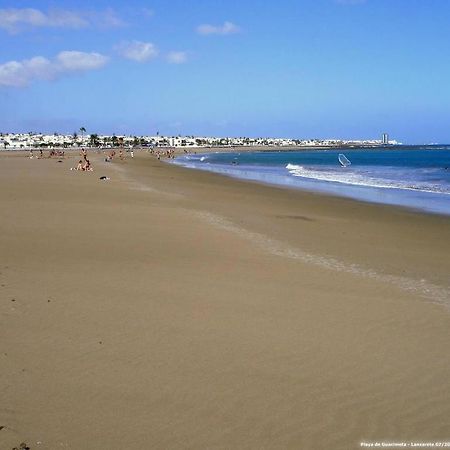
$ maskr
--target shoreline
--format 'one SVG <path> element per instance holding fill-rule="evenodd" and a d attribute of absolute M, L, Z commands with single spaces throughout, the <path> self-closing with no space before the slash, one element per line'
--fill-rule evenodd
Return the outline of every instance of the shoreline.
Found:
<path fill-rule="evenodd" d="M 300 191 L 337 198 L 344 198 L 367 204 L 387 206 L 404 209 L 421 214 L 428 214 L 446 217 L 450 217 L 450 211 L 444 210 L 442 205 L 430 207 L 411 204 L 414 200 L 408 199 L 396 200 L 396 194 L 401 196 L 417 194 L 422 195 L 421 191 L 413 189 L 389 188 L 341 183 L 336 182 L 334 188 L 327 186 L 328 182 L 312 179 L 305 179 L 306 186 L 295 186 L 283 183 L 271 182 L 255 178 L 245 178 L 238 175 L 209 170 L 209 172 L 228 177 L 253 183 L 259 183 L 277 188 L 290 189 L 296 191 Z M 187 153 L 181 148 L 168 147 L 160 148 L 163 156 L 162 161 L 174 163 L 164 156 L 164 152 L 171 150 L 175 159 L 185 156 L 194 155 L 200 156 L 215 153 L 234 153 L 239 151 L 243 153 L 274 152 L 307 151 L 336 150 L 343 147 L 330 147 L 323 148 L 309 148 L 296 147 L 291 150 L 283 150 L 283 147 L 278 147 L 262 150 L 247 147 L 243 150 L 237 151 L 237 147 L 226 149 L 219 147 L 202 148 L 202 152 Z M 126 157 L 130 149 L 116 147 L 108 149 L 95 149 L 85 148 L 92 154 L 102 154 L 114 150 L 123 150 Z M 0 150 L 0 155 L 14 155 L 27 156 L 30 150 L 7 150 L 3 152 Z M 385 148 L 389 150 L 400 150 L 415 146 L 404 145 L 396 146 L 392 145 L 388 147 L 379 146 L 374 148 Z M 150 154 L 150 149 L 144 148 L 135 149 L 136 154 Z M 66 149 L 68 156 L 79 154 L 81 149 Z M 382 197 L 385 190 L 387 194 L 393 198 L 388 201 L 386 199 L 378 200 L 373 197 Z M 205 171 L 206 169 L 195 167 L 187 167 L 188 169 Z M 425 198 L 415 200 L 427 205 Z M 343 189 L 354 192 L 335 192 Z M 420 149 L 427 146 L 415 145 Z M 428 147 L 442 146 L 433 144 Z M 175 165 L 183 165 L 175 162 Z"/>
<path fill-rule="evenodd" d="M 200 165 L 197 160 L 191 164 L 187 161 L 176 162 L 176 160 L 190 155 L 177 155 L 175 160 L 167 162 L 194 170 L 206 171 L 227 177 L 277 187 L 341 198 L 348 198 L 359 202 L 378 205 L 385 205 L 399 208 L 403 208 L 420 213 L 446 216 L 450 216 L 450 209 L 446 206 L 448 202 L 443 196 L 448 194 L 417 189 L 391 186 L 382 186 L 352 183 L 351 182 L 323 180 L 314 178 L 302 178 L 302 181 L 295 184 L 296 179 L 275 172 L 271 174 L 265 173 L 261 174 L 251 168 L 239 174 L 239 165 L 235 166 L 225 163 L 221 164 L 213 162 L 212 166 Z M 210 152 L 196 154 L 197 157 L 210 154 Z M 271 176 L 272 181 L 268 180 Z M 219 154 L 222 152 L 214 152 Z"/>
<path fill-rule="evenodd" d="M 21 442 L 47 450 L 61 447 L 72 448 L 271 448 L 358 449 L 361 441 L 442 441 L 448 439 L 450 376 L 446 355 L 450 342 L 449 281 L 450 219 L 392 207 L 257 184 L 167 164 L 144 152 L 106 164 L 99 155 L 89 154 L 95 172 L 69 171 L 77 158 L 71 153 L 59 164 L 56 159 L 31 160 L 24 157 L 0 154 L 0 204 L 4 215 L 0 224 L 0 246 L 3 258 L 0 269 L 2 332 L 0 385 L 5 386 L 0 414 L 0 446 L 11 448 Z"/>
<path fill-rule="evenodd" d="M 389 217 L 400 218 L 407 221 L 416 219 L 423 222 L 424 226 L 432 223 L 444 228 L 448 228 L 449 233 L 440 234 L 445 242 L 445 236 L 450 237 L 450 223 L 450 217 L 447 215 L 425 211 L 408 207 L 363 201 L 357 199 L 310 190 L 292 188 L 233 177 L 218 173 L 193 169 L 175 165 L 181 172 L 177 171 L 177 175 L 183 174 L 182 180 L 187 183 L 192 184 L 191 178 L 199 180 L 197 188 L 201 191 L 209 185 L 217 186 L 215 192 L 218 196 L 221 185 L 235 192 L 229 198 L 235 198 L 242 189 L 256 197 L 264 196 L 264 200 L 270 199 L 274 206 L 278 201 L 285 202 L 297 201 L 304 202 L 319 215 L 329 216 L 330 212 L 337 217 L 347 217 L 350 212 L 355 219 L 359 219 L 359 209 L 362 215 L 368 215 L 374 222 L 378 216 L 385 220 Z M 226 211 L 226 218 L 238 219 L 236 214 L 228 216 L 232 208 L 220 208 L 214 204 L 214 209 L 222 214 Z M 375 232 L 382 243 L 382 233 L 376 229 L 376 225 L 366 222 L 367 231 Z M 134 174 L 145 179 L 144 165 Z M 161 161 L 157 163 L 168 165 L 170 171 L 175 166 L 167 161 Z M 308 216 L 299 216 L 299 220 L 308 222 Z M 251 202 L 245 201 L 246 208 L 252 209 Z M 326 240 L 328 246 L 334 236 L 329 236 Z M 443 272 L 444 277 L 440 278 L 448 285 L 448 281 Z M 177 192 L 182 191 L 184 187 L 179 186 Z M 259 225 L 262 225 L 263 220 L 261 216 Z M 348 260 L 349 265 L 355 262 Z M 257 231 L 267 228 L 261 227 Z M 193 170 L 195 175 L 190 174 Z M 414 239 L 410 239 L 411 244 Z"/>
<path fill-rule="evenodd" d="M 250 179 L 240 177 L 212 171 L 195 167 L 186 167 L 181 164 L 176 163 L 164 156 L 160 162 L 190 171 L 207 173 L 233 180 L 264 186 L 271 187 L 275 189 L 284 189 L 290 191 L 308 194 L 321 197 L 329 197 L 332 199 L 342 199 L 360 204 L 372 205 L 376 207 L 399 209 L 412 213 L 448 218 L 449 214 L 432 211 L 422 209 L 412 206 L 392 204 L 360 199 L 342 194 L 336 194 L 330 191 L 322 191 L 318 189 L 310 188 L 302 188 Z M 19 157 L 28 158 L 29 150 L 7 150 L 4 152 L 0 150 L 0 157 Z M 101 160 L 106 152 L 113 150 L 120 150 L 120 147 L 108 149 L 100 149 L 93 151 L 89 148 L 85 148 L 96 157 L 101 156 Z M 157 159 L 148 149 L 138 149 L 136 152 L 137 159 L 144 157 Z M 66 158 L 79 157 L 81 149 L 65 149 L 67 152 Z M 223 153 L 216 147 L 211 147 L 209 151 L 198 153 L 192 153 L 198 156 L 213 153 Z M 188 155 L 177 148 L 172 148 L 175 150 L 174 159 Z M 49 157 L 44 155 L 43 160 L 52 159 L 50 160 L 65 159 L 57 156 Z M 127 154 L 128 150 L 124 149 L 124 159 L 131 160 Z M 34 159 L 40 159 L 36 155 Z M 307 151 L 314 149 L 308 148 Z M 250 154 L 253 151 L 249 150 Z M 166 150 L 171 148 L 164 148 Z"/>

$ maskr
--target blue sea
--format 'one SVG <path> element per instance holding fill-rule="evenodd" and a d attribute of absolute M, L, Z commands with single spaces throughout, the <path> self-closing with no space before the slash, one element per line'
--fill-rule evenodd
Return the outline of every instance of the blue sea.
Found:
<path fill-rule="evenodd" d="M 176 159 L 174 163 L 190 168 L 206 170 L 242 179 L 347 197 L 363 201 L 402 206 L 440 214 L 450 215 L 450 146 L 407 147 L 403 146 L 399 149 L 341 149 L 259 152 L 235 152 L 186 155 Z M 339 154 L 344 154 L 352 164 L 343 168 L 338 159 Z"/>

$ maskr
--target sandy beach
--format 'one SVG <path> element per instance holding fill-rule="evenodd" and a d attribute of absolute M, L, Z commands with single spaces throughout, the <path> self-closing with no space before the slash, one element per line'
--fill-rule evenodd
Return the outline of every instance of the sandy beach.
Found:
<path fill-rule="evenodd" d="M 450 442 L 450 218 L 403 209 L 256 184 L 170 165 L 144 152 L 123 161 L 104 162 L 100 154 L 90 153 L 94 172 L 69 171 L 79 161 L 76 152 L 63 159 L 29 159 L 26 153 L 4 152 L 0 154 L 0 317 L 0 449 L 9 449 L 24 442 L 33 449 L 358 449 L 362 442 Z"/>

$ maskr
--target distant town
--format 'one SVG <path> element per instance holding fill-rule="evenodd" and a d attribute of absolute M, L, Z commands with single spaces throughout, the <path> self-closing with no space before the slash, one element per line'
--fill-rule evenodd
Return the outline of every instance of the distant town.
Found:
<path fill-rule="evenodd" d="M 173 136 L 163 136 L 158 134 L 155 136 L 107 135 L 89 134 L 83 126 L 79 131 L 72 134 L 47 134 L 28 132 L 30 133 L 0 133 L 0 150 L 15 150 L 35 148 L 68 148 L 89 147 L 104 148 L 123 147 L 127 148 L 142 147 L 164 147 L 192 149 L 207 147 L 241 147 L 245 146 L 264 147 L 353 147 L 369 147 L 399 145 L 397 141 L 389 139 L 388 135 L 384 133 L 379 140 L 353 140 L 331 139 L 301 139 L 279 138 L 217 137 Z"/>

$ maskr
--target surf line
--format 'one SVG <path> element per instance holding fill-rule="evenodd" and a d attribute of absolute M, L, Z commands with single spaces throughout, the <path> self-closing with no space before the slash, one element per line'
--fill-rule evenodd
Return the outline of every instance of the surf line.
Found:
<path fill-rule="evenodd" d="M 396 275 L 381 274 L 372 269 L 366 268 L 356 264 L 349 264 L 334 258 L 311 254 L 297 248 L 292 248 L 280 241 L 273 239 L 266 235 L 259 233 L 250 231 L 235 224 L 229 220 L 218 215 L 203 211 L 195 212 L 196 216 L 214 226 L 237 235 L 253 243 L 262 250 L 270 254 L 295 260 L 308 264 L 312 264 L 325 269 L 351 274 L 356 276 L 365 277 L 373 280 L 392 285 L 404 291 L 416 294 L 429 301 L 450 308 L 450 290 L 440 286 L 430 283 L 424 279 L 418 280 Z"/>

